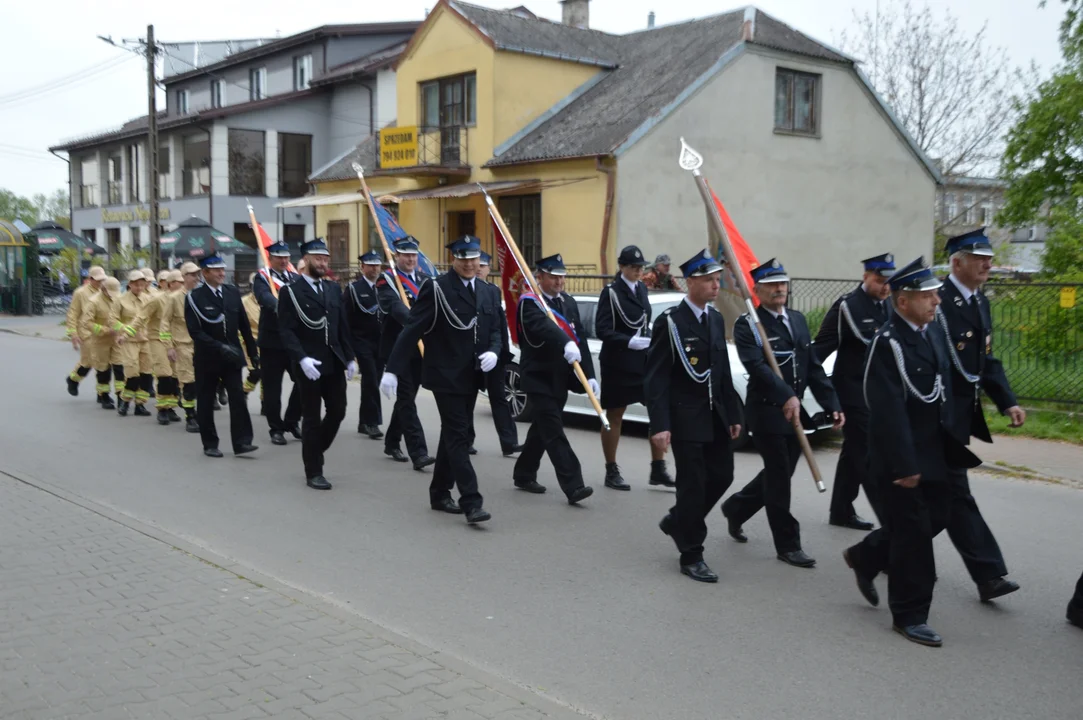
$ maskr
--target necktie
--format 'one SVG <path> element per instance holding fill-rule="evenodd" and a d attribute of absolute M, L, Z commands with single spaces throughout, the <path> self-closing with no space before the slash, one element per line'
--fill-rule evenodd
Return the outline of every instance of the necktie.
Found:
<path fill-rule="evenodd" d="M 476 298 L 475 290 L 473 282 L 468 282 L 467 287 L 472 298 Z"/>
<path fill-rule="evenodd" d="M 214 291 L 215 296 L 220 300 L 222 299 L 222 292 L 220 288 L 215 288 Z"/>
<path fill-rule="evenodd" d="M 316 281 L 313 286 L 318 296 L 322 296 L 322 294 L 321 281 Z"/>

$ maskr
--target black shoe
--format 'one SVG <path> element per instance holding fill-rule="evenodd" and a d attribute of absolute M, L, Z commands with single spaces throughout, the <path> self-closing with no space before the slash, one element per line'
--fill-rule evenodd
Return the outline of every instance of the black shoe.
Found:
<path fill-rule="evenodd" d="M 67 380 L 67 388 L 69 395 L 74 396 L 78 396 L 79 388 L 79 383 L 75 381 L 68 377 Z"/>
<path fill-rule="evenodd" d="M 224 406 L 228 404 L 228 397 L 225 388 L 220 388 L 217 392 L 217 400 L 220 405 Z"/>
<path fill-rule="evenodd" d="M 122 416 L 127 416 L 130 409 L 131 403 L 130 401 L 121 401 L 117 408 L 118 415 Z"/>
<path fill-rule="evenodd" d="M 797 550 L 777 554 L 778 559 L 792 566 L 803 568 L 811 568 L 815 566 L 816 560 L 805 553 L 801 550 Z"/>
<path fill-rule="evenodd" d="M 490 513 L 480 507 L 478 507 L 465 512 L 467 523 L 471 525 L 487 521 L 491 519 Z"/>
<path fill-rule="evenodd" d="M 717 583 L 719 579 L 717 575 L 702 561 L 681 566 L 680 571 L 683 574 L 688 576 L 694 580 L 707 583 Z"/>
<path fill-rule="evenodd" d="M 593 488 L 589 486 L 584 486 L 573 491 L 568 497 L 568 503 L 571 505 L 575 505 L 593 495 Z"/>
<path fill-rule="evenodd" d="M 264 417 L 265 413 L 265 406 L 263 401 L 261 401 L 260 406 L 259 415 Z"/>
<path fill-rule="evenodd" d="M 384 434 L 377 425 L 370 425 L 368 434 L 371 439 L 376 440 L 384 438 Z"/>
<path fill-rule="evenodd" d="M 925 623 L 914 625 L 901 627 L 893 624 L 893 630 L 912 642 L 930 647 L 942 647 L 942 638 L 930 627 Z"/>
<path fill-rule="evenodd" d="M 978 584 L 979 595 L 982 602 L 988 602 L 992 600 L 1012 593 L 1020 589 L 1019 584 L 1004 577 L 1000 577 L 993 580 Z"/>
<path fill-rule="evenodd" d="M 101 395 L 97 395 L 96 397 L 96 401 L 98 405 L 102 404 L 102 400 L 103 396 Z"/>
<path fill-rule="evenodd" d="M 748 537 L 743 533 L 742 525 L 727 517 L 728 528 L 728 533 L 737 543 L 748 543 Z M 723 512 L 724 518 L 726 514 Z"/>
<path fill-rule="evenodd" d="M 157 414 L 157 421 L 159 425 L 167 426 L 170 424 L 170 420 L 166 411 L 159 411 Z"/>
<path fill-rule="evenodd" d="M 834 526 L 863 531 L 869 531 L 874 528 L 874 524 L 855 514 L 847 518 L 843 519 L 829 518 L 829 524 Z"/>
<path fill-rule="evenodd" d="M 301 428 L 299 424 L 295 424 L 287 430 L 295 439 L 300 440 L 302 439 L 302 433 Z"/>
<path fill-rule="evenodd" d="M 169 408 L 166 412 L 168 418 L 170 422 L 181 422 L 181 417 L 177 413 L 175 409 Z"/>
<path fill-rule="evenodd" d="M 152 387 L 149 392 L 149 397 L 153 399 L 157 399 L 156 390 Z"/>
<path fill-rule="evenodd" d="M 854 570 L 855 578 L 859 591 L 866 600 L 874 607 L 878 606 L 880 601 L 878 593 L 872 579 L 864 575 L 855 568 L 851 556 L 851 549 L 843 550 L 843 557 L 848 567 Z"/>
<path fill-rule="evenodd" d="M 408 459 L 399 448 L 393 448 L 389 449 L 385 448 L 384 454 L 395 461 L 404 463 L 408 461 Z"/>
<path fill-rule="evenodd" d="M 547 488 L 536 481 L 536 480 L 533 479 L 529 480 L 514 480 L 514 486 L 519 489 L 534 494 L 542 494 L 546 492 Z"/>
<path fill-rule="evenodd" d="M 328 490 L 332 489 L 332 485 L 321 475 L 306 479 L 306 483 L 308 487 L 319 490 Z"/>
<path fill-rule="evenodd" d="M 667 514 L 658 522 L 659 529 L 667 536 L 672 536 L 672 529 L 673 517 L 671 514 Z"/>
<path fill-rule="evenodd" d="M 515 454 L 520 453 L 523 449 L 523 444 L 518 444 L 511 446 L 506 446 L 502 447 L 502 455 L 505 457 L 509 457 Z"/>
<path fill-rule="evenodd" d="M 463 514 L 462 510 L 454 500 L 450 498 L 447 498 L 431 503 L 431 509 L 451 514 Z"/>
<path fill-rule="evenodd" d="M 604 481 L 605 486 L 612 489 L 627 491 L 631 489 L 629 485 L 624 480 L 620 473 L 619 466 L 615 463 L 606 463 L 606 473 Z"/>
<path fill-rule="evenodd" d="M 1077 606 L 1074 602 L 1070 602 L 1067 609 L 1066 618 L 1069 623 L 1079 628 L 1083 629 L 1083 607 Z"/>
<path fill-rule="evenodd" d="M 245 444 L 237 446 L 234 450 L 234 455 L 240 455 L 247 454 L 258 450 L 258 446 L 250 444 Z"/>
<path fill-rule="evenodd" d="M 217 458 L 223 458 L 223 453 L 217 448 L 204 448 L 204 455 L 208 457 Z"/>
<path fill-rule="evenodd" d="M 114 403 L 112 399 L 109 395 L 100 395 L 98 401 L 102 409 L 109 410 L 117 409 Z"/>
<path fill-rule="evenodd" d="M 136 404 L 133 413 L 134 416 L 141 417 L 147 417 L 151 416 L 151 412 L 147 410 L 145 406 L 141 404 Z"/>
<path fill-rule="evenodd" d="M 421 456 L 413 461 L 413 468 L 418 471 L 420 471 L 427 467 L 436 463 L 436 459 L 426 454 Z"/>
<path fill-rule="evenodd" d="M 186 421 L 186 432 L 191 433 L 199 433 L 200 431 L 198 423 L 195 417 L 189 417 Z"/>
<path fill-rule="evenodd" d="M 649 480 L 649 485 L 654 486 L 661 486 L 675 488 L 677 484 L 669 474 L 664 460 L 651 461 L 651 468 Z"/>
<path fill-rule="evenodd" d="M 472 445 L 468 447 L 468 455 L 469 455 L 473 456 L 478 454 L 477 448 Z"/>
<path fill-rule="evenodd" d="M 216 400 L 215 399 L 213 406 L 213 410 L 216 411 L 220 411 L 222 408 L 222 404 L 221 404 Z"/>
<path fill-rule="evenodd" d="M 284 434 L 280 431 L 270 431 L 270 438 L 273 445 L 282 446 L 287 444 L 287 440 L 285 439 Z"/>

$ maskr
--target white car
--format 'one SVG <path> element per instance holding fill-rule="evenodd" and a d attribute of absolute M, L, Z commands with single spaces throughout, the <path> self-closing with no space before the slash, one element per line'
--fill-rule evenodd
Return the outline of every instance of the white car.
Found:
<path fill-rule="evenodd" d="M 516 420 L 530 421 L 530 406 L 526 395 L 521 389 L 519 363 L 519 347 L 511 344 L 512 361 L 505 366 L 505 387 L 512 414 Z M 594 333 L 594 321 L 598 300 L 598 296 L 573 294 L 579 309 L 581 326 L 578 331 L 586 334 L 596 374 L 600 376 L 600 365 L 599 356 L 602 344 Z M 804 408 L 813 422 L 813 427 L 805 429 L 807 434 L 832 427 L 832 421 L 808 390 L 802 402 Z M 744 403 L 746 395 L 748 375 L 739 359 L 735 345 L 731 342 L 727 342 L 733 385 Z M 676 305 L 683 300 L 684 294 L 675 292 L 651 293 L 649 297 L 652 309 L 652 318 L 657 318 L 663 311 Z M 573 393 L 569 395 L 564 412 L 593 416 L 596 414 L 587 396 Z M 638 403 L 628 407 L 624 416 L 624 421 L 644 423 L 649 422 L 646 406 Z M 824 363 L 824 369 L 830 377 L 834 361 L 834 353 Z"/>

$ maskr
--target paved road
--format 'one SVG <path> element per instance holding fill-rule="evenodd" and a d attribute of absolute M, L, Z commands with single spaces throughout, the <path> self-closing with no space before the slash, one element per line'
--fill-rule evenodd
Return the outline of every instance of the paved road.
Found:
<path fill-rule="evenodd" d="M 494 520 L 481 530 L 427 509 L 427 476 L 382 458 L 379 444 L 353 435 L 351 422 L 328 456 L 327 473 L 336 490 L 320 494 L 304 488 L 298 446 L 264 447 L 253 458 L 204 459 L 195 440 L 179 429 L 98 411 L 88 393 L 76 400 L 64 394 L 62 380 L 75 356 L 56 342 L 1 335 L 0 356 L 5 358 L 5 419 L 0 437 L 0 467 L 104 504 L 293 585 L 332 600 L 413 639 L 594 715 L 632 720 L 667 718 L 747 718 L 930 717 L 1063 718 L 1083 716 L 1083 634 L 1064 624 L 1063 609 L 1083 561 L 1083 493 L 1069 487 L 975 475 L 974 488 L 1024 591 L 996 605 L 983 606 L 945 537 L 937 546 L 941 572 L 931 621 L 947 640 L 942 651 L 909 645 L 890 632 L 888 612 L 864 606 L 838 553 L 858 535 L 826 525 L 826 498 L 816 494 L 804 469 L 795 478 L 794 513 L 803 523 L 805 549 L 821 561 L 813 572 L 791 568 L 775 560 L 763 517 L 747 525 L 751 543 L 740 547 L 725 537 L 721 516 L 711 519 L 706 559 L 723 578 L 719 586 L 701 586 L 678 576 L 674 549 L 655 527 L 673 497 L 646 487 L 646 441 L 627 438 L 621 453 L 634 492 L 619 493 L 599 488 L 602 466 L 596 433 L 585 427 L 569 434 L 598 490 L 584 508 L 568 507 L 557 492 L 536 498 L 510 488 L 511 460 L 500 458 L 488 411 L 479 407 L 478 475 Z M 739 483 L 759 469 L 758 456 L 741 453 L 736 462 Z M 435 448 L 435 407 L 425 394 L 419 404 Z M 833 474 L 835 453 L 819 453 L 825 476 Z M 357 411 L 356 387 L 352 387 L 350 413 Z M 550 472 L 541 480 L 556 489 Z"/>

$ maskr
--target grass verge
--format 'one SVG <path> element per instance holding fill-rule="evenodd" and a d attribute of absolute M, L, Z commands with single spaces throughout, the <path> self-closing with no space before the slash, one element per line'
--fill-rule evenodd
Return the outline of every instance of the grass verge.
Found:
<path fill-rule="evenodd" d="M 1026 403 L 1027 416 L 1025 424 L 1019 428 L 1011 428 L 1007 417 L 1000 415 L 994 406 L 988 404 L 984 406 L 987 422 L 992 433 L 997 434 L 1067 442 L 1083 446 L 1083 409 L 1049 403 Z"/>

